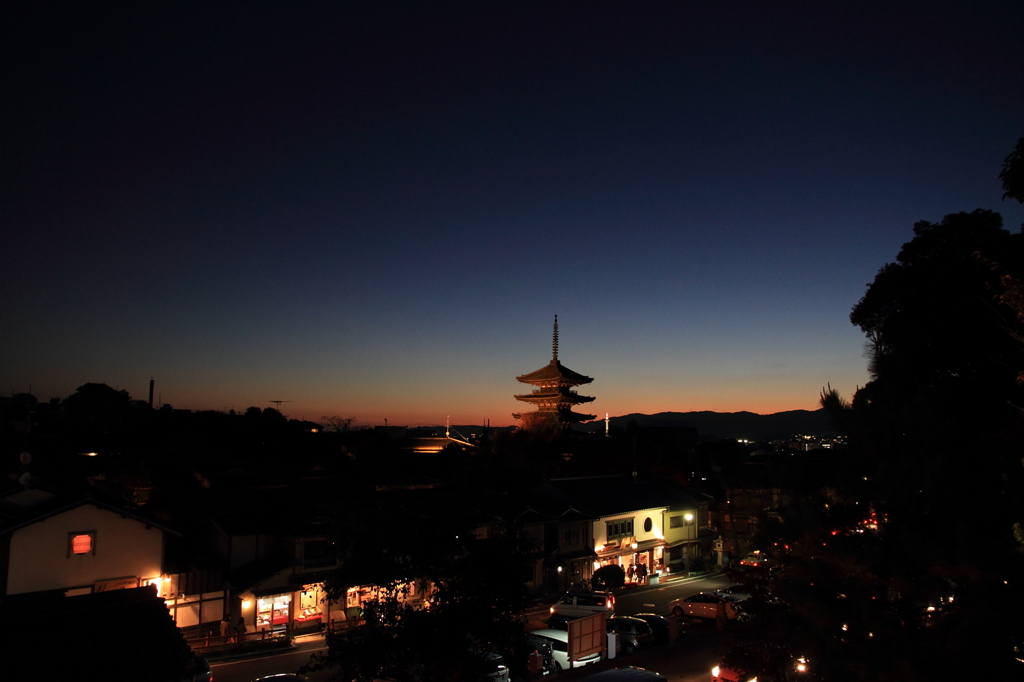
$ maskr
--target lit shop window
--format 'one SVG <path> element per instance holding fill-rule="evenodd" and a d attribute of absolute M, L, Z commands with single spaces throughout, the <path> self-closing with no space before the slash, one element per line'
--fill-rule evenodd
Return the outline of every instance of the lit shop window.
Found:
<path fill-rule="evenodd" d="M 88 532 L 69 533 L 69 556 L 74 555 L 95 555 L 95 531 Z"/>

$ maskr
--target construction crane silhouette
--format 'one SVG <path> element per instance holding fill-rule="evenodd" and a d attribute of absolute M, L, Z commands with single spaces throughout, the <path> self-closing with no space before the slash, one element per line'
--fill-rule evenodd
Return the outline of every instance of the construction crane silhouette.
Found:
<path fill-rule="evenodd" d="M 280 407 L 282 403 L 291 402 L 293 402 L 289 400 L 269 400 L 268 402 L 276 405 L 276 409 L 280 412 Z"/>

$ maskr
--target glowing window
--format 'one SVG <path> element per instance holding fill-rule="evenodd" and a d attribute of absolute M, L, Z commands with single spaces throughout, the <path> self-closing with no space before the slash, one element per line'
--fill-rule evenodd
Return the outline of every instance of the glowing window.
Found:
<path fill-rule="evenodd" d="M 85 533 L 72 533 L 70 537 L 70 554 L 77 555 L 95 554 L 95 534 L 91 532 Z"/>

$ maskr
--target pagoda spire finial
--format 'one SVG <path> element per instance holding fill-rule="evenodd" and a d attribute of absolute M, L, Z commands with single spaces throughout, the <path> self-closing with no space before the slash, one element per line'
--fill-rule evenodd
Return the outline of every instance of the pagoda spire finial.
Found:
<path fill-rule="evenodd" d="M 558 329 L 557 316 L 556 314 L 554 319 L 553 340 L 553 360 L 557 361 L 558 355 Z"/>

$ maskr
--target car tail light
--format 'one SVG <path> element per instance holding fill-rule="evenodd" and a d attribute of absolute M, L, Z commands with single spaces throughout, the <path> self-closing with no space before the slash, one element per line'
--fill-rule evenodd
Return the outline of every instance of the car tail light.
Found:
<path fill-rule="evenodd" d="M 615 599 L 614 595 L 609 595 L 608 600 L 609 606 L 614 609 L 615 603 Z"/>

